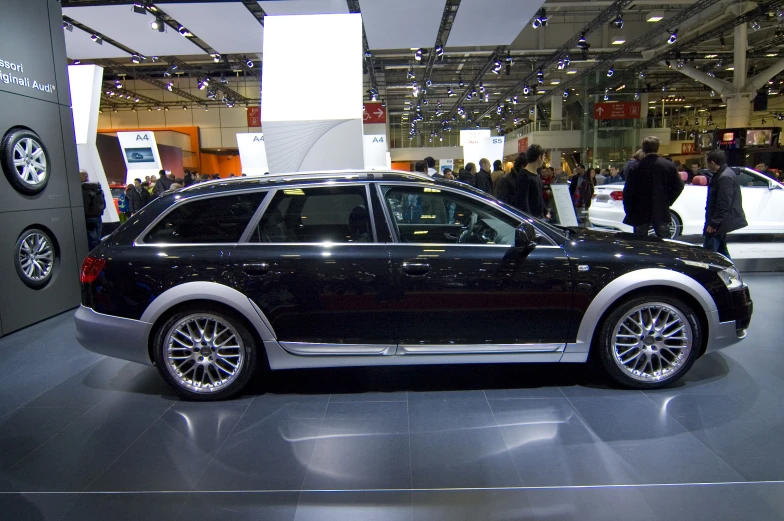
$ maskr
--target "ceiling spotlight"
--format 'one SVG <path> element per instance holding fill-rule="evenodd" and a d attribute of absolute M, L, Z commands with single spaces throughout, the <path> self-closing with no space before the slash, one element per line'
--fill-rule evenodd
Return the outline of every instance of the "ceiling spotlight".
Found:
<path fill-rule="evenodd" d="M 644 71 L 640 71 L 638 76 L 640 79 L 644 79 L 645 75 Z"/>
<path fill-rule="evenodd" d="M 612 77 L 614 74 L 614 70 L 611 66 L 606 73 L 607 77 Z"/>
<path fill-rule="evenodd" d="M 455 96 L 455 94 L 454 92 L 450 87 L 447 92 L 448 96 L 451 97 Z"/>
<path fill-rule="evenodd" d="M 217 94 L 215 90 L 209 89 L 207 92 L 206 97 L 211 100 L 215 100 L 217 96 Z"/>
<path fill-rule="evenodd" d="M 223 74 L 222 74 L 219 81 L 222 84 L 228 84 L 228 80 L 226 76 Z"/>
<path fill-rule="evenodd" d="M 70 32 L 74 31 L 73 30 L 73 25 L 70 23 L 66 21 L 63 21 L 63 29 L 67 30 Z"/>
<path fill-rule="evenodd" d="M 432 85 L 432 81 L 429 79 L 427 79 L 425 83 L 427 87 L 433 86 Z"/>
<path fill-rule="evenodd" d="M 681 68 L 685 65 L 685 61 L 683 59 L 679 59 L 676 65 L 677 68 Z"/>
<path fill-rule="evenodd" d="M 179 26 L 178 31 L 183 37 L 191 37 L 194 35 L 189 31 L 183 26 Z"/>
<path fill-rule="evenodd" d="M 187 111 L 188 109 L 189 108 L 185 105 L 183 105 L 183 110 Z"/>
<path fill-rule="evenodd" d="M 207 86 L 207 85 L 203 80 L 199 79 L 197 81 L 197 86 L 199 90 L 204 90 Z"/>
<path fill-rule="evenodd" d="M 512 99 L 512 104 L 515 105 L 518 103 L 518 97 L 516 94 Z"/>
<path fill-rule="evenodd" d="M 525 96 L 528 96 L 530 93 L 530 88 L 527 84 L 523 87 L 523 91 L 522 91 Z"/>
<path fill-rule="evenodd" d="M 567 89 L 563 91 L 563 97 L 564 99 L 568 98 L 569 94 L 569 93 L 568 89 Z"/>
<path fill-rule="evenodd" d="M 248 68 L 253 68 L 254 66 L 254 64 L 252 60 L 250 59 L 246 59 L 245 63 Z"/>
<path fill-rule="evenodd" d="M 458 77 L 458 85 L 461 89 L 462 88 L 464 87 L 464 83 L 460 75 Z"/>
<path fill-rule="evenodd" d="M 570 56 L 567 54 L 563 59 L 565 66 L 569 66 L 570 64 Z"/>
<path fill-rule="evenodd" d="M 564 69 L 566 65 L 563 59 L 559 59 L 557 66 L 558 70 L 562 70 Z"/>
<path fill-rule="evenodd" d="M 139 64 L 141 60 L 141 59 L 140 55 L 136 54 L 133 54 L 131 58 L 132 63 Z"/>
<path fill-rule="evenodd" d="M 589 46 L 587 42 L 585 33 L 581 33 L 580 38 L 579 38 L 577 43 L 577 47 L 582 49 L 584 50 L 588 48 Z"/>
<path fill-rule="evenodd" d="M 544 74 L 541 68 L 536 73 L 537 80 L 539 84 L 543 84 L 544 82 Z"/>
<path fill-rule="evenodd" d="M 138 103 L 140 100 L 139 96 L 138 98 L 137 96 L 134 100 L 134 103 Z"/>
<path fill-rule="evenodd" d="M 157 17 L 152 21 L 150 25 L 151 29 L 160 32 L 164 32 L 165 30 L 165 23 L 163 19 L 159 17 Z"/>
<path fill-rule="evenodd" d="M 714 90 L 711 90 L 710 92 L 710 96 L 713 97 L 715 97 L 716 94 Z"/>
<path fill-rule="evenodd" d="M 546 10 L 543 8 L 538 11 L 536 15 L 532 21 L 532 27 L 536 29 L 540 27 L 545 27 L 547 24 L 547 19 Z"/>
<path fill-rule="evenodd" d="M 167 90 L 172 91 L 173 89 L 173 82 L 169 81 L 166 85 Z"/>
<path fill-rule="evenodd" d="M 73 63 L 74 65 L 78 65 L 81 64 L 81 61 L 77 59 L 78 60 L 74 60 Z"/>
<path fill-rule="evenodd" d="M 217 53 L 213 53 L 209 55 L 214 59 L 212 60 L 216 63 L 220 62 L 221 58 L 221 55 Z"/>
<path fill-rule="evenodd" d="M 420 48 L 415 50 L 414 58 L 418 61 L 421 61 L 423 53 L 422 49 Z"/>
<path fill-rule="evenodd" d="M 605 100 L 603 101 L 608 101 L 610 99 L 608 94 L 605 94 L 603 99 Z"/>
<path fill-rule="evenodd" d="M 473 94 L 469 93 L 467 94 L 466 95 L 466 100 L 469 101 L 472 99 L 472 95 Z"/>
<path fill-rule="evenodd" d="M 640 99 L 640 95 L 639 92 L 635 92 L 634 97 L 635 100 L 639 100 Z"/>
<path fill-rule="evenodd" d="M 499 74 L 503 65 L 501 61 L 500 60 L 496 60 L 493 67 L 492 72 L 495 74 Z"/>
<path fill-rule="evenodd" d="M 364 56 L 366 58 L 372 58 L 372 54 L 370 50 L 366 50 Z"/>
<path fill-rule="evenodd" d="M 102 45 L 102 38 L 100 37 L 96 34 L 92 34 L 91 36 L 91 40 L 97 44 Z"/>
<path fill-rule="evenodd" d="M 164 111 L 169 111 L 169 107 L 167 105 L 165 108 L 164 106 Z"/>
<path fill-rule="evenodd" d="M 439 45 L 438 44 L 435 48 L 435 52 L 437 57 L 442 59 L 444 52 L 443 46 Z"/>
<path fill-rule="evenodd" d="M 411 80 L 415 79 L 415 75 L 412 69 L 409 69 L 407 72 L 407 80 Z"/>
<path fill-rule="evenodd" d="M 759 31 L 761 28 L 761 26 L 759 22 L 755 20 L 752 22 L 751 22 L 750 26 L 753 31 Z"/>
<path fill-rule="evenodd" d="M 137 14 L 141 14 L 144 15 L 148 12 L 147 11 L 145 7 L 142 3 L 138 2 L 135 2 L 132 8 L 132 11 Z"/>
<path fill-rule="evenodd" d="M 624 22 L 622 17 L 620 13 L 619 13 L 613 21 L 611 25 L 617 29 L 622 29 L 624 26 Z"/>
<path fill-rule="evenodd" d="M 485 88 L 482 82 L 480 82 L 479 87 L 479 92 L 483 93 L 485 92 Z"/>
<path fill-rule="evenodd" d="M 676 29 L 672 32 L 671 32 L 669 37 L 667 41 L 668 44 L 674 44 L 677 40 L 677 29 Z"/>

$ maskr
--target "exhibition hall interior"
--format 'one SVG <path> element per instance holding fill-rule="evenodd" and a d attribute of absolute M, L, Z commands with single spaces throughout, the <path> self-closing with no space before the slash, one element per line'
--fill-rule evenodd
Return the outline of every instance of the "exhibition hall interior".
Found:
<path fill-rule="evenodd" d="M 0 519 L 12 521 L 120 520 L 421 521 L 559 520 L 784 520 L 784 142 L 784 0 L 3 0 L 0 23 L 0 303 Z"/>

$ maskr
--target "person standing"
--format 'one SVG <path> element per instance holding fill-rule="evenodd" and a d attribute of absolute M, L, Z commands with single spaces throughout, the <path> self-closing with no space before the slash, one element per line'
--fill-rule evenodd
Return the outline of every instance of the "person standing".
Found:
<path fill-rule="evenodd" d="M 170 189 L 172 182 L 167 175 L 165 170 L 159 170 L 159 179 L 155 183 L 153 193 L 156 197 L 162 195 L 160 194 Z"/>
<path fill-rule="evenodd" d="M 758 163 L 755 167 L 755 171 L 756 170 L 766 176 L 773 179 L 776 179 L 776 176 L 774 172 L 768 170 L 768 165 L 762 162 Z"/>
<path fill-rule="evenodd" d="M 673 163 L 658 155 L 660 141 L 656 136 L 645 137 L 642 143 L 642 150 L 645 155 L 640 161 L 630 165 L 623 191 L 623 202 L 625 213 L 624 223 L 634 227 L 634 234 L 643 237 L 647 236 L 651 226 L 658 237 L 666 238 L 670 236 L 669 226 L 671 218 L 669 209 L 684 189 L 684 184 Z"/>
<path fill-rule="evenodd" d="M 527 159 L 525 153 L 520 153 L 515 160 L 511 171 L 500 179 L 496 185 L 495 195 L 498 199 L 507 204 L 516 208 L 520 209 L 520 203 L 518 199 L 518 189 L 520 182 L 520 178 L 527 163 Z"/>
<path fill-rule="evenodd" d="M 458 178 L 459 181 L 471 186 L 475 186 L 475 181 L 476 165 L 473 163 L 467 163 L 464 168 L 459 171 Z"/>
<path fill-rule="evenodd" d="M 705 227 L 703 233 L 705 238 L 703 247 L 731 258 L 727 246 L 727 234 L 731 232 L 748 226 L 742 204 L 742 194 L 738 177 L 735 173 L 726 163 L 726 156 L 722 150 L 713 150 L 707 154 L 707 167 L 713 174 L 708 187 Z"/>
<path fill-rule="evenodd" d="M 129 201 L 129 211 L 132 216 L 139 211 L 149 202 L 151 197 L 149 192 L 144 187 L 140 179 L 136 178 L 134 181 L 131 192 L 126 191 Z"/>
<path fill-rule="evenodd" d="M 609 165 L 609 176 L 606 180 L 606 184 L 616 183 L 620 183 L 624 181 L 624 179 L 619 171 L 618 167 L 615 165 Z"/>
<path fill-rule="evenodd" d="M 502 162 L 499 160 L 495 160 L 493 164 L 493 170 L 491 174 L 491 178 L 494 190 L 501 178 L 503 178 L 507 173 L 504 171 Z"/>
<path fill-rule="evenodd" d="M 118 204 L 119 218 L 121 223 L 126 221 L 131 215 L 130 210 L 130 204 L 129 200 L 128 193 L 134 189 L 133 184 L 128 184 L 126 188 L 120 195 L 118 198 Z"/>
<path fill-rule="evenodd" d="M 526 151 L 527 164 L 520 179 L 520 187 L 518 191 L 518 196 L 521 206 L 521 210 L 535 217 L 540 218 L 549 219 L 550 216 L 544 202 L 542 182 L 540 177 L 537 173 L 539 168 L 541 168 L 544 161 L 544 149 L 539 145 L 533 144 Z"/>
<path fill-rule="evenodd" d="M 89 182 L 88 173 L 84 170 L 80 170 L 82 192 L 87 232 L 88 247 L 91 251 L 99 245 L 101 240 L 102 224 L 102 215 L 106 206 L 105 198 L 100 184 Z"/>
<path fill-rule="evenodd" d="M 482 158 L 479 162 L 479 170 L 476 174 L 475 179 L 475 187 L 489 194 L 493 194 L 493 184 L 491 174 L 491 165 L 488 159 Z"/>
<path fill-rule="evenodd" d="M 436 166 L 434 158 L 430 156 L 429 156 L 424 159 L 427 168 L 426 173 L 429 177 L 433 177 L 438 173 L 435 167 Z"/>

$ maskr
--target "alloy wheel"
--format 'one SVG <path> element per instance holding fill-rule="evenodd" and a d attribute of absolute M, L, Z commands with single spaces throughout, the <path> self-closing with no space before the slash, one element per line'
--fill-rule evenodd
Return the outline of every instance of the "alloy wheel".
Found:
<path fill-rule="evenodd" d="M 51 275 L 54 262 L 54 249 L 50 240 L 46 235 L 34 229 L 20 239 L 18 249 L 18 257 L 19 265 L 24 276 L 31 281 L 38 283 L 44 281 Z"/>
<path fill-rule="evenodd" d="M 693 347 L 693 331 L 690 322 L 681 311 L 669 304 L 656 302 L 636 306 L 615 324 L 612 348 L 613 359 L 617 365 L 628 377 L 641 382 L 655 382 L 668 380 L 673 377 L 686 362 Z"/>
<path fill-rule="evenodd" d="M 25 137 L 17 142 L 13 150 L 13 161 L 17 176 L 25 183 L 34 186 L 42 184 L 46 181 L 47 173 L 47 162 L 45 152 L 41 144 L 31 137 Z"/>
<path fill-rule="evenodd" d="M 213 393 L 227 387 L 238 377 L 244 366 L 245 356 L 245 347 L 241 337 L 231 324 L 217 316 L 209 314 L 196 314 L 184 317 L 173 325 L 167 333 L 164 356 L 167 370 L 180 386 L 195 393 Z"/>

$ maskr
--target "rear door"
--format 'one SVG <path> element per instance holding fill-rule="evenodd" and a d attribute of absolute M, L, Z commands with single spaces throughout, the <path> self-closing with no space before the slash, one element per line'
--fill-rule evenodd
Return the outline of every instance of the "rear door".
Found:
<path fill-rule="evenodd" d="M 774 189 L 771 189 L 771 181 L 768 177 L 749 169 L 741 168 L 736 170 L 741 188 L 743 207 L 749 226 L 739 231 L 739 233 L 780 233 L 784 228 L 784 190 L 780 189 L 773 183 Z"/>
<path fill-rule="evenodd" d="M 270 195 L 256 225 L 247 239 L 230 253 L 231 264 L 240 288 L 264 313 L 278 339 L 284 347 L 298 354 L 393 354 L 396 346 L 394 328 L 389 314 L 390 276 L 390 260 L 386 245 L 376 240 L 376 232 L 366 184 L 333 184 L 301 185 L 279 189 Z"/>
<path fill-rule="evenodd" d="M 434 186 L 395 184 L 380 184 L 380 194 L 395 235 L 390 251 L 396 296 L 392 309 L 400 324 L 399 353 L 445 353 L 539 351 L 553 351 L 564 345 L 568 335 L 572 294 L 569 261 L 561 247 L 542 236 L 542 243 L 526 256 L 513 247 L 515 231 L 522 221 L 497 207 L 457 189 Z"/>

